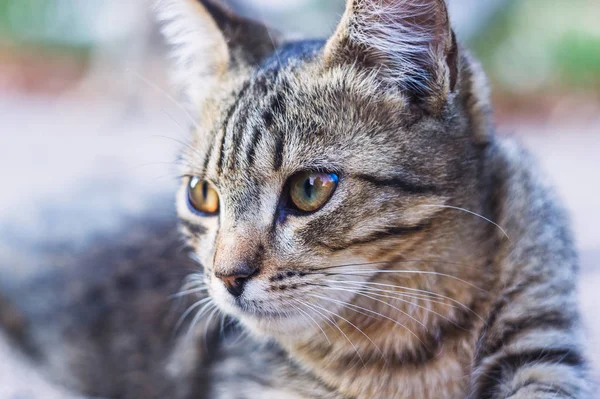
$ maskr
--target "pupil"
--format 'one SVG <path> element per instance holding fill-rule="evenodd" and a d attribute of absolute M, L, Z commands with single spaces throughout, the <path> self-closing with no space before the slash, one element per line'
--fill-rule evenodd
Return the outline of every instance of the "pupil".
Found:
<path fill-rule="evenodd" d="M 207 197 L 208 187 L 208 186 L 206 182 L 203 182 L 202 189 L 203 198 L 205 201 Z"/>
<path fill-rule="evenodd" d="M 306 179 L 304 184 L 304 188 L 305 194 L 309 200 L 312 196 L 313 190 L 313 186 L 311 183 L 311 179 Z"/>

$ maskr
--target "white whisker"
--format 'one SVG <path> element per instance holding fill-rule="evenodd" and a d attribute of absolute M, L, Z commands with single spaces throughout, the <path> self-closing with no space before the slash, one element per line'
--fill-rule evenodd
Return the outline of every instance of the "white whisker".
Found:
<path fill-rule="evenodd" d="M 363 335 L 372 344 L 373 344 L 381 356 L 381 357 L 385 359 L 385 357 L 379 346 L 374 343 L 371 338 L 358 327 L 345 318 L 335 313 L 315 304 L 312 305 L 315 306 L 343 320 L 347 323 L 353 327 Z"/>
<path fill-rule="evenodd" d="M 408 300 L 399 298 L 397 297 L 391 296 L 388 294 L 379 294 L 370 292 L 370 294 L 379 297 L 398 300 L 399 301 L 410 304 L 412 306 L 419 308 L 436 315 L 441 318 L 454 325 L 458 327 L 454 321 L 430 308 L 420 305 Z"/>
<path fill-rule="evenodd" d="M 394 297 L 404 297 L 419 300 L 426 301 L 430 303 L 438 304 L 453 308 L 458 309 L 458 307 L 449 303 L 444 302 L 440 300 L 434 300 L 436 299 L 440 299 L 434 296 L 425 294 L 407 293 L 403 293 L 393 290 L 388 290 L 371 287 L 362 287 L 361 290 L 365 290 L 368 292 L 384 293 L 392 295 Z"/>
<path fill-rule="evenodd" d="M 510 242 L 510 238 L 506 231 L 498 224 L 491 220 L 477 213 L 464 208 L 446 205 L 432 204 L 423 204 L 419 206 L 426 207 L 434 207 L 452 209 L 468 213 L 469 214 L 473 215 L 480 218 L 489 223 L 490 223 L 499 229 Z"/>
<path fill-rule="evenodd" d="M 473 314 L 484 322 L 486 320 L 478 314 L 469 307 L 461 302 L 453 298 L 437 293 L 430 291 L 395 285 L 390 284 L 369 282 L 346 281 L 328 280 L 324 280 L 324 282 L 333 283 L 342 283 L 358 285 L 369 285 L 385 287 L 417 292 L 435 296 L 444 299 L 448 300 L 454 303 Z"/>
<path fill-rule="evenodd" d="M 175 326 L 175 332 L 177 332 L 188 315 L 197 308 L 203 305 L 212 300 L 212 298 L 208 297 L 206 297 L 196 302 L 189 307 L 188 308 L 180 317 L 177 322 Z"/>
<path fill-rule="evenodd" d="M 196 121 L 183 105 L 182 105 L 176 100 L 165 90 L 150 81 L 139 73 L 127 67 L 125 71 L 130 73 L 152 88 L 158 92 L 162 94 L 172 103 L 179 109 L 183 112 L 195 128 L 198 130 L 199 126 Z"/>
<path fill-rule="evenodd" d="M 363 367 L 367 367 L 360 353 L 355 345 L 337 324 L 334 319 L 329 318 L 317 309 L 314 308 L 314 305 L 296 300 L 303 304 L 307 307 L 311 309 L 315 312 L 320 315 L 327 321 L 331 323 L 345 338 L 353 348 L 357 355 L 363 366 Z"/>
<path fill-rule="evenodd" d="M 443 273 L 431 271 L 407 270 L 382 270 L 374 269 L 368 270 L 354 270 L 341 272 L 331 273 L 325 273 L 323 274 L 336 275 L 362 275 L 366 273 L 372 274 L 381 273 L 411 274 L 416 274 L 431 275 L 449 278 L 458 281 L 478 290 L 484 292 L 483 289 L 467 281 L 454 276 Z"/>
<path fill-rule="evenodd" d="M 299 307 L 289 302 L 287 302 L 288 304 L 307 317 L 308 317 L 307 320 L 312 321 L 320 330 L 323 334 L 328 343 L 331 345 L 331 342 L 323 329 L 315 319 L 309 314 L 303 310 Z"/>
<path fill-rule="evenodd" d="M 175 294 L 170 295 L 169 298 L 172 299 L 180 298 L 185 296 L 204 291 L 206 291 L 209 289 L 206 287 L 197 287 L 199 288 L 188 289 L 184 291 L 181 291 Z"/>
<path fill-rule="evenodd" d="M 214 315 L 219 313 L 220 311 L 218 307 L 213 303 L 212 303 L 214 308 L 213 310 L 208 317 L 205 324 L 204 338 L 204 342 L 206 346 L 208 342 L 208 333 L 210 326 L 210 324 Z"/>
<path fill-rule="evenodd" d="M 417 319 L 401 309 L 390 304 L 386 302 L 376 298 L 374 298 L 366 294 L 360 292 L 360 290 L 357 290 L 353 292 L 357 295 L 361 295 L 386 305 L 400 312 L 420 325 L 427 331 L 428 330 L 426 325 Z M 347 291 L 342 288 L 334 287 L 328 287 L 329 289 L 336 290 L 342 290 Z"/>

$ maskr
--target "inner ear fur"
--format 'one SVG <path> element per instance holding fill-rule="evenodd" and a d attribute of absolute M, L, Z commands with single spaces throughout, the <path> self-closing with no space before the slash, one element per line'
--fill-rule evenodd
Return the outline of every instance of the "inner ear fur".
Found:
<path fill-rule="evenodd" d="M 348 63 L 357 64 L 363 68 L 374 70 L 382 81 L 401 90 L 433 112 L 440 111 L 450 95 L 456 90 L 459 78 L 460 64 L 459 48 L 454 34 L 451 28 L 446 4 L 444 0 L 348 0 L 345 13 L 335 33 L 329 40 L 325 48 L 325 61 L 330 64 Z"/>
<path fill-rule="evenodd" d="M 275 50 L 279 43 L 278 35 L 262 24 L 236 15 L 216 0 L 156 0 L 155 8 L 157 17 L 161 24 L 161 30 L 167 42 L 171 47 L 171 55 L 174 61 L 170 72 L 175 84 L 181 88 L 190 111 L 196 113 L 206 98 L 232 68 L 256 65 Z"/>
<path fill-rule="evenodd" d="M 253 65 L 259 64 L 277 48 L 281 42 L 280 34 L 260 22 L 238 16 L 218 2 L 214 0 L 197 0 L 201 2 L 214 20 L 221 31 L 227 42 L 233 61 L 244 64 Z"/>

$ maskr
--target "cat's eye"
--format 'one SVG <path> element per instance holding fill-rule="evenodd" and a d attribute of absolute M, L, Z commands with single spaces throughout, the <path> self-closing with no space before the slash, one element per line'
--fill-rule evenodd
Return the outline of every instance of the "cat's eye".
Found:
<path fill-rule="evenodd" d="M 218 213 L 219 209 L 219 197 L 217 192 L 211 184 L 196 177 L 192 177 L 189 181 L 188 188 L 188 201 L 190 205 L 194 210 L 203 214 L 214 215 Z"/>
<path fill-rule="evenodd" d="M 294 207 L 303 212 L 313 212 L 321 208 L 332 196 L 337 186 L 339 178 L 336 174 L 330 173 L 302 172 L 293 176 L 289 182 L 289 194 L 290 200 Z"/>

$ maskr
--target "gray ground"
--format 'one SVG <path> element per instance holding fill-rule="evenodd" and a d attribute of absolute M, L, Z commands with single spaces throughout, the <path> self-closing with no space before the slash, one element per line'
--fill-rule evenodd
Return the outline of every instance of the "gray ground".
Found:
<path fill-rule="evenodd" d="M 3 229 L 15 224 L 30 229 L 33 236 L 40 216 L 47 209 L 69 209 L 79 215 L 85 214 L 85 225 L 60 221 L 53 226 L 56 235 L 79 239 L 90 226 L 107 232 L 119 225 L 119 210 L 125 209 L 135 213 L 142 210 L 145 198 L 170 191 L 174 188 L 176 171 L 173 164 L 179 140 L 184 140 L 185 132 L 179 124 L 187 120 L 178 109 L 162 100 L 150 89 L 145 89 L 135 102 L 111 99 L 97 100 L 34 98 L 11 95 L 0 96 L 0 176 L 2 183 L 0 198 L 0 249 L 3 241 Z M 598 175 L 600 168 L 600 117 L 594 121 L 570 123 L 553 117 L 543 123 L 508 122 L 500 126 L 502 133 L 518 135 L 539 157 L 556 184 L 572 214 L 582 260 L 581 291 L 582 306 L 589 331 L 593 358 L 600 359 L 600 236 L 597 231 L 600 224 L 600 189 Z M 5 360 L 14 357 L 13 350 L 0 342 L 0 398 L 12 397 L 19 382 L 27 381 L 26 390 L 34 391 L 44 383 L 39 376 L 29 373 L 27 364 L 8 367 Z M 66 398 L 65 393 L 56 388 L 54 396 L 47 392 L 44 398 Z M 28 270 L 0 270 L 0 274 L 8 272 L 26 277 Z M 595 375 L 600 382 L 600 363 L 596 363 Z"/>

